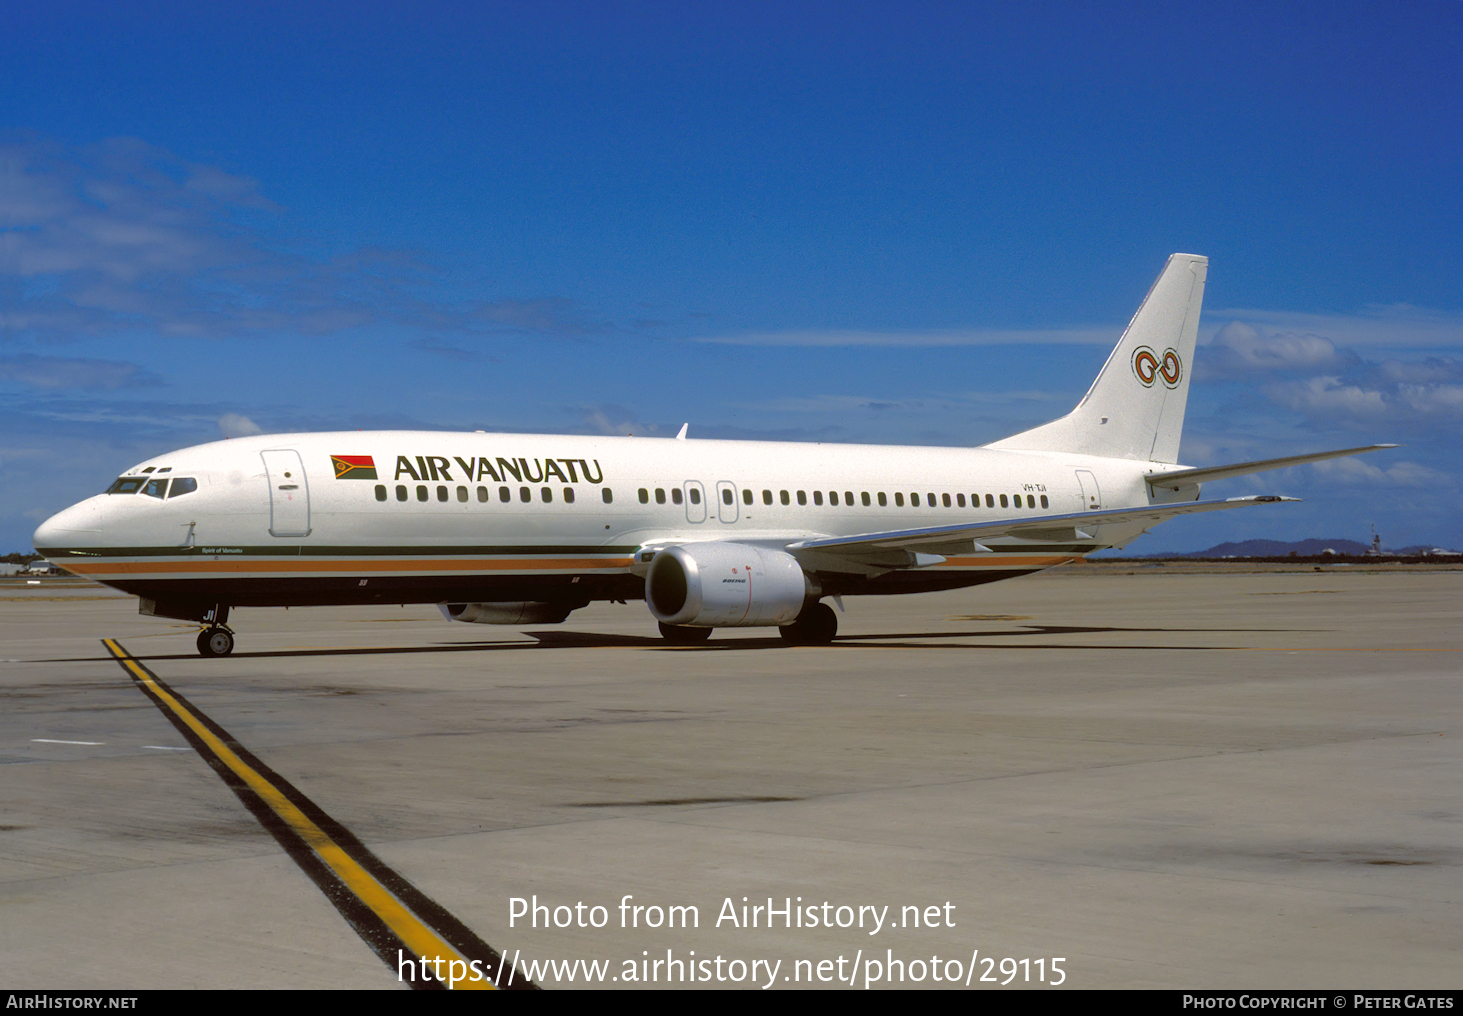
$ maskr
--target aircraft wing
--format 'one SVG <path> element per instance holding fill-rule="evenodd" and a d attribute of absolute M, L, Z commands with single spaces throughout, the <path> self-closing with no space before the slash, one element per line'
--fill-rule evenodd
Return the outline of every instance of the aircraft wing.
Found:
<path fill-rule="evenodd" d="M 970 541 L 976 552 L 989 552 L 979 541 L 1001 537 L 1019 537 L 1067 542 L 1090 540 L 1094 538 L 1086 529 L 1104 525 L 1139 523 L 1158 523 L 1177 516 L 1265 504 L 1297 501 L 1301 499 L 1269 495 L 1223 499 L 1019 518 L 798 541 L 785 547 L 795 555 L 800 551 L 856 558 L 882 557 L 893 551 L 905 551 L 908 556 L 923 550 L 937 555 L 940 550 Z M 911 559 L 909 563 L 924 563 Z"/>
<path fill-rule="evenodd" d="M 1189 468 L 1149 474 L 1144 479 L 1150 486 L 1176 489 L 1190 485 L 1325 460 L 1399 447 L 1395 444 L 1376 444 L 1368 446 L 1213 467 Z"/>

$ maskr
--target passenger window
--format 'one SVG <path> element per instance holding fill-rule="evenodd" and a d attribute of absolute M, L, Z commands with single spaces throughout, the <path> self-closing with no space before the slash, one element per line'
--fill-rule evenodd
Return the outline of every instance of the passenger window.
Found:
<path fill-rule="evenodd" d="M 912 492 L 910 495 L 910 503 L 911 507 L 920 507 L 920 497 L 918 493 Z"/>
<path fill-rule="evenodd" d="M 806 492 L 799 490 L 797 493 L 797 500 L 799 505 L 807 506 L 807 499 Z"/>
<path fill-rule="evenodd" d="M 543 487 L 541 490 L 541 496 L 544 503 L 550 503 L 553 499 L 551 487 Z"/>
<path fill-rule="evenodd" d="M 861 502 L 864 507 L 869 507 L 871 504 L 870 493 L 866 491 L 861 493 Z"/>
<path fill-rule="evenodd" d="M 733 504 L 734 498 L 732 491 L 729 489 L 723 489 L 722 494 L 722 499 L 724 504 L 729 505 Z"/>
<path fill-rule="evenodd" d="M 994 502 L 993 495 L 987 494 L 985 497 L 985 503 L 987 508 L 994 507 Z M 1004 497 L 1003 499 L 1003 505 L 1004 503 Z"/>
<path fill-rule="evenodd" d="M 1040 495 L 1040 503 L 1042 508 L 1045 509 L 1049 507 L 1048 499 L 1047 495 Z"/>
<path fill-rule="evenodd" d="M 511 499 L 511 492 L 509 486 L 501 486 L 499 489 L 499 500 L 503 503 L 508 503 Z"/>
<path fill-rule="evenodd" d="M 176 477 L 173 481 L 167 497 L 171 498 L 197 491 L 197 482 L 195 478 L 187 477 Z M 377 500 L 385 501 L 386 497 L 384 486 L 377 486 Z"/>
<path fill-rule="evenodd" d="M 952 506 L 951 498 L 949 494 L 947 493 L 942 495 L 942 502 L 944 507 L 948 508 Z"/>
<path fill-rule="evenodd" d="M 854 497 L 852 491 L 845 491 L 845 504 L 849 506 L 854 506 Z"/>
<path fill-rule="evenodd" d="M 829 491 L 829 504 L 836 507 L 839 503 L 839 496 L 837 491 Z"/>
<path fill-rule="evenodd" d="M 464 486 L 458 486 L 456 493 L 458 502 L 465 503 L 469 500 L 469 494 L 467 488 Z"/>
<path fill-rule="evenodd" d="M 771 491 L 766 489 L 762 492 L 763 504 L 769 506 L 773 504 L 773 496 Z"/>
<path fill-rule="evenodd" d="M 408 488 L 404 485 L 396 485 L 396 499 L 400 502 L 408 501 Z"/>
<path fill-rule="evenodd" d="M 748 506 L 752 505 L 754 500 L 753 493 L 750 489 L 744 489 L 742 492 L 743 503 Z"/>
<path fill-rule="evenodd" d="M 1027 495 L 1026 498 L 1027 503 L 1027 507 L 1033 509 L 1036 507 L 1035 498 L 1033 495 Z"/>
<path fill-rule="evenodd" d="M 821 491 L 813 491 L 813 500 L 815 505 L 821 506 L 823 503 L 823 495 Z"/>
<path fill-rule="evenodd" d="M 489 499 L 489 492 L 485 486 L 479 486 L 476 490 L 476 494 L 478 502 L 483 503 L 487 503 Z"/>
<path fill-rule="evenodd" d="M 154 479 L 148 481 L 142 492 L 146 495 L 160 499 L 165 498 L 168 481 L 165 479 Z"/>
<path fill-rule="evenodd" d="M 426 502 L 428 499 L 428 488 L 424 485 L 419 485 L 416 489 L 416 494 L 418 502 Z"/>
<path fill-rule="evenodd" d="M 701 493 L 699 489 L 693 487 L 688 492 L 691 504 L 698 505 L 701 503 Z"/>
<path fill-rule="evenodd" d="M 645 488 L 640 488 L 638 491 L 638 499 L 640 504 L 649 504 L 649 491 Z"/>
<path fill-rule="evenodd" d="M 678 505 L 682 504 L 683 498 L 681 488 L 671 488 L 671 498 L 673 503 Z"/>
<path fill-rule="evenodd" d="M 612 489 L 606 487 L 602 489 L 602 499 L 604 503 L 609 504 L 613 502 L 613 494 Z"/>
<path fill-rule="evenodd" d="M 666 504 L 666 499 L 664 488 L 657 488 L 655 491 L 655 499 L 657 504 Z"/>
<path fill-rule="evenodd" d="M 904 507 L 904 496 L 902 492 L 896 492 L 894 495 L 895 507 Z"/>
<path fill-rule="evenodd" d="M 964 508 L 966 504 L 965 496 L 962 492 L 956 495 L 957 507 Z"/>
<path fill-rule="evenodd" d="M 569 487 L 565 487 L 563 491 L 564 502 L 572 504 L 575 500 L 575 493 L 573 488 Z"/>
<path fill-rule="evenodd" d="M 887 506 L 887 498 L 885 492 L 878 492 L 877 497 L 878 503 L 881 508 Z"/>
<path fill-rule="evenodd" d="M 376 485 L 374 491 L 376 500 L 382 502 L 387 501 L 387 490 L 385 485 Z"/>
<path fill-rule="evenodd" d="M 447 502 L 449 498 L 448 488 L 444 485 L 438 485 L 437 490 L 437 500 L 440 502 Z"/>
<path fill-rule="evenodd" d="M 526 486 L 520 487 L 520 501 L 526 503 L 531 503 L 532 495 L 530 488 Z"/>
<path fill-rule="evenodd" d="M 107 494 L 135 494 L 143 482 L 141 478 L 134 478 L 120 477 L 106 491 Z"/>
<path fill-rule="evenodd" d="M 780 501 L 782 505 L 786 506 L 790 504 L 790 496 L 788 490 L 780 490 Z"/>
<path fill-rule="evenodd" d="M 1008 507 L 1008 498 L 1006 494 L 1001 494 L 999 498 L 1001 508 L 1005 508 Z"/>

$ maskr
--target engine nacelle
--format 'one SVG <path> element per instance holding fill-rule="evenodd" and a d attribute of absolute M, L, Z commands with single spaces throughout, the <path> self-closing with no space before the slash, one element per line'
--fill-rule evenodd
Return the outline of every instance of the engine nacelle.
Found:
<path fill-rule="evenodd" d="M 737 543 L 717 542 L 673 546 L 656 553 L 646 574 L 646 600 L 653 615 L 663 623 L 690 627 L 777 626 L 789 624 L 798 616 L 811 593 L 805 573 L 795 558 L 786 552 Z"/>
<path fill-rule="evenodd" d="M 440 603 L 439 608 L 448 620 L 484 624 L 534 624 L 563 622 L 572 610 L 585 604 L 576 603 L 533 601 L 502 601 L 504 602 Z"/>

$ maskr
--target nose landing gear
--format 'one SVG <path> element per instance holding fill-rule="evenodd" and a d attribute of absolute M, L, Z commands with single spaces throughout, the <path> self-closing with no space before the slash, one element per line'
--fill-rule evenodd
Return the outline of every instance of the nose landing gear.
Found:
<path fill-rule="evenodd" d="M 216 626 L 200 630 L 196 643 L 200 655 L 206 657 L 220 657 L 229 655 L 234 650 L 235 640 L 234 635 L 229 628 L 221 626 Z"/>
<path fill-rule="evenodd" d="M 229 655 L 233 651 L 235 644 L 234 633 L 225 625 L 228 619 L 229 605 L 219 604 L 204 614 L 202 621 L 209 626 L 199 632 L 196 643 L 199 654 L 204 657 L 221 657 Z"/>

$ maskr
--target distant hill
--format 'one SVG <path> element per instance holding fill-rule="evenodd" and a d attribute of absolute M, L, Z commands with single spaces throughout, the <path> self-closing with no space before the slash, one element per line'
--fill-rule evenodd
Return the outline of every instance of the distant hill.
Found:
<path fill-rule="evenodd" d="M 1329 548 L 1339 554 L 1362 555 L 1369 549 L 1368 545 L 1354 540 L 1340 539 L 1312 539 L 1291 542 L 1260 539 L 1255 539 L 1239 542 L 1227 542 L 1205 550 L 1174 556 L 1193 557 L 1285 557 L 1293 552 L 1298 556 L 1313 556 L 1321 554 Z"/>
<path fill-rule="evenodd" d="M 1350 539 L 1313 539 L 1288 542 L 1274 540 L 1256 539 L 1239 542 L 1226 542 L 1202 551 L 1183 553 L 1172 552 L 1146 555 L 1131 555 L 1135 557 L 1160 558 L 1256 558 L 1309 557 L 1319 556 L 1329 549 L 1339 555 L 1360 556 L 1369 551 L 1369 545 Z M 1428 555 L 1440 549 L 1430 545 L 1416 545 L 1397 549 L 1383 548 L 1383 556 L 1412 557 Z"/>

